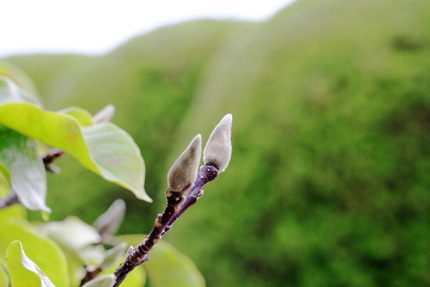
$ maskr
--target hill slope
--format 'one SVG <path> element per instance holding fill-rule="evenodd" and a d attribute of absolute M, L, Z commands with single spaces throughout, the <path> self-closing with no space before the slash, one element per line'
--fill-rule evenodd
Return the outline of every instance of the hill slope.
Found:
<path fill-rule="evenodd" d="M 178 222 L 177 230 L 182 231 L 170 235 L 181 249 L 187 251 L 203 271 L 211 286 L 408 286 L 428 284 L 425 270 L 429 269 L 428 252 L 423 249 L 430 237 L 429 220 L 429 181 L 430 59 L 430 4 L 425 1 L 311 1 L 298 1 L 249 34 L 237 34 L 225 45 L 208 70 L 205 83 L 186 122 L 191 126 L 195 119 L 210 118 L 212 122 L 226 112 L 234 114 L 234 151 L 231 166 L 218 182 L 207 188 L 205 197 L 190 219 Z M 209 129 L 210 122 L 201 126 Z M 207 241 L 218 242 L 208 246 Z"/>

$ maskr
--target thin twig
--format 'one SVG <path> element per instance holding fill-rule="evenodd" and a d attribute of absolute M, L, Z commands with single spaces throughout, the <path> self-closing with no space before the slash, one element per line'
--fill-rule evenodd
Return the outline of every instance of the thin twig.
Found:
<path fill-rule="evenodd" d="M 86 273 L 79 286 L 83 286 L 86 283 L 92 280 L 102 272 L 103 270 L 99 267 L 93 270 L 91 270 L 88 266 L 86 269 Z"/>
<path fill-rule="evenodd" d="M 64 154 L 64 152 L 57 149 L 51 149 L 43 158 L 43 162 L 46 170 L 49 171 L 57 173 L 58 167 L 52 165 L 52 162 L 56 159 Z M 0 209 L 2 209 L 12 205 L 21 203 L 19 198 L 16 193 L 12 188 L 9 192 L 6 197 L 0 198 Z"/>
<path fill-rule="evenodd" d="M 203 194 L 202 188 L 208 183 L 217 178 L 219 172 L 217 167 L 210 163 L 209 163 L 203 166 L 198 174 L 193 186 L 186 196 L 182 204 L 181 205 L 182 195 L 177 192 L 172 192 L 168 199 L 167 205 L 163 214 L 159 214 L 154 222 L 154 226 L 150 234 L 137 246 L 127 253 L 127 255 L 124 261 L 115 271 L 116 280 L 113 287 L 118 287 L 128 275 L 135 268 L 149 260 L 151 251 L 156 243 L 160 241 L 165 233 L 171 229 L 173 223 L 190 207 L 196 203 L 196 202 Z"/>
<path fill-rule="evenodd" d="M 0 209 L 7 208 L 5 207 L 11 206 L 15 204 L 19 204 L 20 202 L 20 201 L 16 193 L 11 189 L 8 194 L 4 198 L 0 198 Z"/>
<path fill-rule="evenodd" d="M 43 162 L 46 170 L 53 173 L 59 173 L 60 171 L 60 169 L 56 166 L 52 164 L 54 161 L 55 160 L 63 155 L 64 155 L 64 151 L 57 149 L 51 149 L 43 158 Z"/>

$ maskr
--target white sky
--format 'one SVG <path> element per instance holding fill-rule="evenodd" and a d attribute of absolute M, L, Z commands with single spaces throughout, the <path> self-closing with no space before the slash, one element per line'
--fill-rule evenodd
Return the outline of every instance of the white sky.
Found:
<path fill-rule="evenodd" d="M 294 0 L 196 0 L 67 0 L 2 0 L 0 7 L 0 57 L 13 54 L 39 52 L 58 52 L 101 53 L 106 52 L 132 37 L 164 25 L 192 19 L 209 17 L 214 18 L 228 18 L 254 20 L 265 20 Z"/>

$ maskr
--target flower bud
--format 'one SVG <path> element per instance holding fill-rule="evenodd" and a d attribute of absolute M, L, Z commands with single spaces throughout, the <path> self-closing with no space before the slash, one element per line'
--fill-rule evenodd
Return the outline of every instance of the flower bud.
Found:
<path fill-rule="evenodd" d="M 103 108 L 93 116 L 93 119 L 94 123 L 110 122 L 113 117 L 115 112 L 115 106 L 111 104 L 109 104 Z"/>
<path fill-rule="evenodd" d="M 182 194 L 184 194 L 192 187 L 197 175 L 197 170 L 200 162 L 201 154 L 201 136 L 199 133 L 191 142 L 181 155 L 179 156 L 170 169 L 167 176 L 168 182 L 168 188 L 166 192 L 166 196 L 169 197 L 171 194 L 171 192 L 179 192 Z"/>
<path fill-rule="evenodd" d="M 231 138 L 232 115 L 227 113 L 223 118 L 215 128 L 210 136 L 205 148 L 203 157 L 205 164 L 211 163 L 217 167 L 220 173 L 223 172 L 228 165 L 231 157 L 232 149 Z"/>

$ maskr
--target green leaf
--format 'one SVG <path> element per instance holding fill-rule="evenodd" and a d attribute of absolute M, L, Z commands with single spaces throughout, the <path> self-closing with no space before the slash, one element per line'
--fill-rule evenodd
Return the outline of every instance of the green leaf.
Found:
<path fill-rule="evenodd" d="M 181 253 L 174 247 L 165 241 L 159 241 L 151 252 L 151 258 L 146 263 L 142 265 L 145 269 L 152 287 L 205 287 L 205 282 L 203 277 L 194 264 L 188 257 Z M 145 235 L 125 235 L 116 237 L 118 240 L 126 242 L 130 245 L 137 246 L 145 237 Z"/>
<path fill-rule="evenodd" d="M 83 126 L 89 126 L 94 124 L 94 122 L 90 113 L 87 111 L 81 108 L 77 107 L 70 107 L 59 111 L 58 113 L 68 114 L 69 115 L 73 117 L 77 120 L 78 120 L 79 124 Z"/>
<path fill-rule="evenodd" d="M 72 155 L 85 167 L 106 179 L 132 191 L 139 198 L 150 202 L 152 201 L 143 189 L 144 179 L 144 164 L 138 147 L 127 133 L 112 123 L 103 123 L 82 127 L 76 119 L 69 115 L 45 111 L 31 104 L 25 103 L 8 103 L 0 105 L 0 123 L 27 136 L 41 141 L 49 145 L 60 149 Z"/>
<path fill-rule="evenodd" d="M 15 204 L 6 208 L 0 209 L 0 223 L 2 222 L 17 223 L 25 222 L 27 218 L 27 211 L 23 206 L 19 204 Z"/>
<path fill-rule="evenodd" d="M 8 169 L 10 174 L 11 188 L 18 196 L 22 204 L 30 210 L 39 210 L 50 211 L 45 202 L 47 190 L 45 169 L 42 161 L 39 157 L 35 140 L 27 137 L 9 128 L 3 128 L 0 132 L 0 164 Z"/>
<path fill-rule="evenodd" d="M 66 259 L 68 269 L 67 271 L 70 281 L 69 287 L 70 286 L 79 286 L 80 283 L 85 273 L 84 264 L 82 260 L 77 253 L 77 252 L 72 250 L 67 247 L 60 244 L 58 244 L 62 250 L 67 259 L 67 261 Z"/>
<path fill-rule="evenodd" d="M 83 134 L 85 139 L 88 144 L 92 158 L 98 165 L 102 173 L 105 178 L 134 192 L 138 198 L 151 202 L 153 201 L 145 192 L 143 188 L 144 180 L 144 164 L 139 149 L 130 136 L 126 132 L 110 122 L 106 122 L 83 128 Z"/>
<path fill-rule="evenodd" d="M 24 287 L 33 287 L 31 286 L 40 287 L 56 287 L 43 272 L 25 253 L 23 249 L 22 245 L 20 241 L 13 241 L 9 246 L 7 250 L 7 263 L 12 284 L 15 287 L 23 286 Z"/>
<path fill-rule="evenodd" d="M 115 280 L 115 276 L 113 275 L 102 275 L 88 282 L 81 287 L 110 287 L 114 285 Z"/>
<path fill-rule="evenodd" d="M 95 228 L 87 224 L 78 218 L 71 216 L 62 221 L 56 222 L 50 222 L 39 225 L 38 228 L 39 232 L 51 238 L 55 241 L 67 247 L 72 250 L 77 251 L 81 250 L 88 245 L 100 243 L 101 237 Z"/>
<path fill-rule="evenodd" d="M 95 123 L 110 122 L 113 117 L 115 113 L 115 106 L 110 104 L 106 106 L 96 113 L 92 118 L 93 122 Z"/>
<path fill-rule="evenodd" d="M 116 233 L 120 226 L 125 216 L 126 206 L 125 202 L 121 199 L 116 199 L 111 205 L 106 212 L 99 216 L 96 220 L 93 225 L 102 236 L 102 241 L 106 239 L 110 239 Z"/>
<path fill-rule="evenodd" d="M 26 253 L 44 272 L 57 287 L 65 287 L 69 286 L 69 278 L 67 272 L 67 263 L 64 255 L 61 249 L 50 239 L 40 237 L 31 232 L 28 228 L 17 224 L 2 222 L 0 224 L 0 261 L 6 259 L 5 251 L 12 241 L 19 240 L 25 248 Z M 30 285 L 14 285 L 12 278 L 12 286 L 32 286 Z"/>
<path fill-rule="evenodd" d="M 10 189 L 10 173 L 8 169 L 2 164 L 0 162 L 0 197 L 1 197 L 7 194 L 7 193 Z"/>
<path fill-rule="evenodd" d="M 42 106 L 38 99 L 29 93 L 21 89 L 16 85 L 9 78 L 2 76 L 0 76 L 0 103 L 13 102 L 26 102 L 31 103 L 38 106 Z"/>
<path fill-rule="evenodd" d="M 105 270 L 111 267 L 117 263 L 120 257 L 124 256 L 126 248 L 127 248 L 127 243 L 123 242 L 111 249 L 105 252 L 104 257 L 103 263 L 100 266 L 102 270 Z"/>
<path fill-rule="evenodd" d="M 188 257 L 181 253 L 169 243 L 162 241 L 154 247 L 154 249 L 151 255 L 152 258 L 146 264 L 145 268 L 149 278 L 153 287 L 202 287 L 206 285 L 203 277 L 194 264 Z"/>
<path fill-rule="evenodd" d="M 10 79 L 25 90 L 31 93 L 34 98 L 38 101 L 39 101 L 38 97 L 37 89 L 34 83 L 30 77 L 22 70 L 20 68 L 9 62 L 4 60 L 0 60 L 0 76 L 6 77 Z"/>
<path fill-rule="evenodd" d="M 3 268 L 3 267 L 0 266 L 0 287 L 8 287 L 9 285 L 9 278 L 7 274 Z"/>

